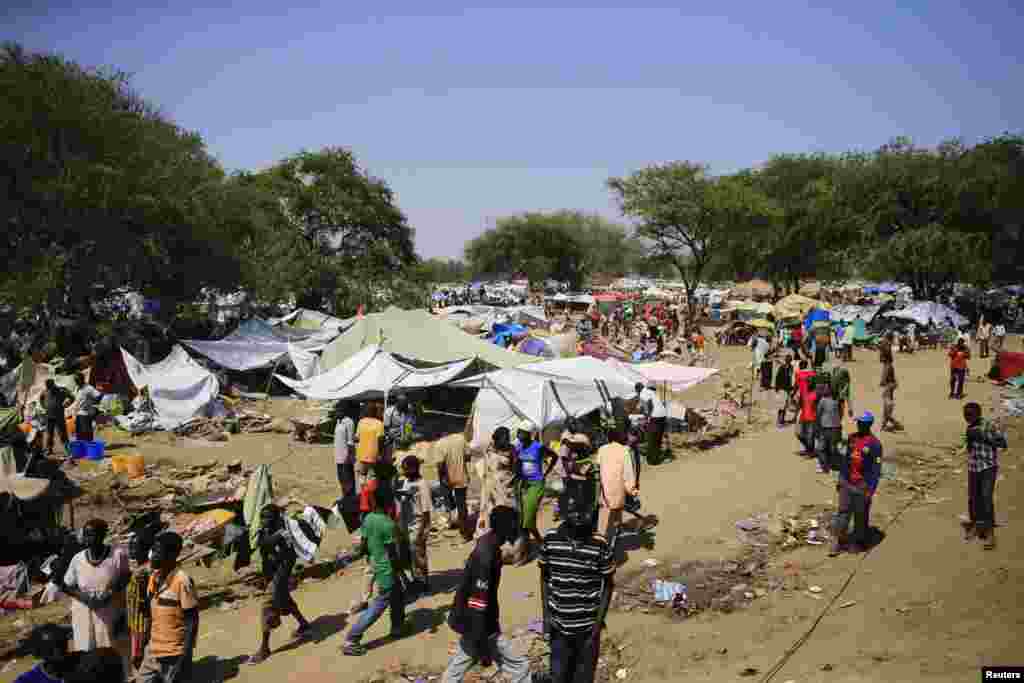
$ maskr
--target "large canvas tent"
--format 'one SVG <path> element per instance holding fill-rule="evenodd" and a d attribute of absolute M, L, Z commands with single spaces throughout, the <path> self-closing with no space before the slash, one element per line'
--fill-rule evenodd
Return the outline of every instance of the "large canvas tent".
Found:
<path fill-rule="evenodd" d="M 619 361 L 611 360 L 607 362 L 623 372 L 629 372 L 641 375 L 645 383 L 648 381 L 667 385 L 672 391 L 680 392 L 692 387 L 704 381 L 718 373 L 719 369 L 683 366 L 661 361 L 631 365 L 627 365 Z"/>
<path fill-rule="evenodd" d="M 297 381 L 278 375 L 279 380 L 301 395 L 314 400 L 361 400 L 378 398 L 396 391 L 409 391 L 443 385 L 465 373 L 474 363 L 472 358 L 427 368 L 418 368 L 403 361 L 375 344 L 363 349 L 326 373 L 303 381 Z"/>
<path fill-rule="evenodd" d="M 244 371 L 272 366 L 288 355 L 292 348 L 311 353 L 323 350 L 326 345 L 339 334 L 338 328 L 330 327 L 317 330 L 302 330 L 283 325 L 273 325 L 264 320 L 254 318 L 241 323 L 235 331 L 220 340 L 182 340 L 182 343 L 220 366 L 231 370 Z M 295 364 L 300 373 L 309 367 L 308 359 L 300 357 Z"/>
<path fill-rule="evenodd" d="M 157 413 L 156 424 L 169 431 L 192 418 L 204 413 L 218 395 L 219 385 L 214 375 L 194 361 L 180 345 L 175 345 L 168 356 L 161 361 L 148 365 L 143 364 L 122 348 L 125 366 L 136 388 L 147 387 Z"/>
<path fill-rule="evenodd" d="M 494 367 L 505 368 L 536 362 L 535 357 L 506 350 L 468 334 L 424 310 L 406 310 L 391 307 L 380 313 L 370 314 L 356 320 L 351 327 L 327 345 L 322 354 L 321 361 L 324 371 L 329 371 L 368 346 L 378 345 L 385 350 L 408 359 L 433 363 L 446 363 L 475 358 Z"/>
<path fill-rule="evenodd" d="M 589 356 L 536 363 L 525 367 L 509 368 L 452 382 L 451 386 L 476 388 L 480 390 L 474 405 L 472 421 L 473 438 L 470 445 L 475 449 L 483 448 L 499 426 L 510 426 L 518 420 L 526 420 L 541 430 L 570 416 L 577 417 L 602 407 L 607 397 L 626 396 L 632 392 L 636 382 L 645 382 L 645 377 L 624 366 L 614 366 Z"/>
<path fill-rule="evenodd" d="M 347 329 L 355 319 L 340 319 L 321 312 L 300 308 L 287 315 L 280 318 L 266 320 L 271 326 L 284 326 L 299 330 L 316 330 L 333 329 L 340 330 Z"/>
<path fill-rule="evenodd" d="M 779 320 L 797 318 L 803 319 L 808 312 L 816 308 L 829 308 L 829 306 L 817 300 L 798 294 L 791 294 L 778 301 L 775 305 L 774 310 L 775 319 Z"/>

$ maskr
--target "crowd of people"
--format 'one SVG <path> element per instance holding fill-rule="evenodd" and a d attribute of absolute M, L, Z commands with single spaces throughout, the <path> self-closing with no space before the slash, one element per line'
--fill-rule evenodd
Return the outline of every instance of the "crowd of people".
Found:
<path fill-rule="evenodd" d="M 634 398 L 646 429 L 635 431 L 621 399 L 590 420 L 568 420 L 556 449 L 544 443 L 536 425 L 525 421 L 495 430 L 484 452 L 474 459 L 463 434 L 454 434 L 434 444 L 441 497 L 452 525 L 472 547 L 447 621 L 460 638 L 442 679 L 446 683 L 461 682 L 473 666 L 495 664 L 514 682 L 531 680 L 529 660 L 501 634 L 499 610 L 502 567 L 538 563 L 545 637 L 550 641 L 549 679 L 561 683 L 593 681 L 615 575 L 614 557 L 626 514 L 638 510 L 642 462 L 657 462 L 665 431 L 665 409 L 653 388 L 639 384 Z M 82 529 L 82 550 L 56 572 L 58 586 L 72 601 L 71 630 L 49 625 L 35 628 L 27 643 L 41 662 L 16 683 L 44 683 L 61 680 L 123 681 L 132 668 L 143 683 L 175 683 L 189 679 L 199 628 L 199 603 L 193 581 L 178 565 L 183 539 L 173 532 L 134 535 L 127 553 L 106 543 L 107 523 L 90 519 Z M 357 556 L 366 559 L 366 584 L 340 651 L 347 656 L 362 656 L 364 635 L 387 611 L 392 641 L 409 635 L 404 612 L 409 601 L 432 592 L 427 538 L 435 520 L 436 493 L 427 482 L 420 457 L 408 454 L 396 463 L 396 452 L 414 438 L 417 417 L 406 396 L 400 395 L 386 407 L 377 402 L 338 407 L 333 450 L 341 496 L 335 509 L 361 541 Z M 778 425 L 795 422 L 802 455 L 815 461 L 819 472 L 836 478 L 831 555 L 863 552 L 872 545 L 871 506 L 881 478 L 883 450 L 871 411 L 855 410 L 847 345 L 821 328 L 797 328 L 784 337 L 757 335 L 752 339 L 753 371 L 759 373 L 761 387 L 779 396 Z M 291 594 L 292 576 L 301 553 L 284 510 L 272 504 L 262 507 L 256 544 L 268 588 L 261 609 L 258 648 L 247 661 L 256 666 L 272 655 L 271 638 L 286 616 L 295 620 L 294 642 L 310 638 L 313 628 Z M 998 475 L 998 452 L 1008 446 L 1004 433 L 972 401 L 963 407 L 967 450 L 968 513 L 962 525 L 965 539 L 981 538 L 984 548 L 995 548 L 994 488 Z M 880 431 L 903 429 L 895 415 L 897 338 L 887 333 L 878 345 L 883 412 Z M 948 349 L 951 399 L 962 399 L 970 341 L 960 338 Z M 541 531 L 537 515 L 556 467 L 561 483 L 555 527 Z M 467 492 L 474 473 L 481 481 L 480 505 L 475 524 L 467 507 Z M 72 397 L 48 386 L 43 405 L 62 412 Z M 979 330 L 976 339 L 986 355 L 995 329 Z M 127 656 L 116 648 L 124 631 L 131 637 Z M 843 418 L 853 418 L 855 431 L 843 434 Z"/>

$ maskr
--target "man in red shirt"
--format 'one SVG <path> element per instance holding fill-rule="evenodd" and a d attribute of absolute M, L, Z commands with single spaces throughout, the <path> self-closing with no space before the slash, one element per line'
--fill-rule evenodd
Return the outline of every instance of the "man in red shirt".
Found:
<path fill-rule="evenodd" d="M 798 363 L 798 368 L 795 374 L 791 396 L 787 401 L 787 408 L 790 400 L 794 403 L 798 416 L 802 405 L 804 395 L 810 391 L 810 387 L 814 380 L 816 373 L 813 369 L 808 369 L 808 362 L 802 358 Z"/>
<path fill-rule="evenodd" d="M 950 399 L 963 399 L 963 386 L 966 376 L 970 351 L 967 347 L 963 339 L 959 339 L 955 346 L 950 349 L 948 354 L 950 361 Z"/>
<path fill-rule="evenodd" d="M 800 400 L 799 426 L 798 439 L 805 448 L 801 454 L 807 457 L 813 457 L 815 448 L 817 409 L 817 394 L 812 388 L 802 393 Z"/>
<path fill-rule="evenodd" d="M 871 432 L 875 417 L 868 411 L 856 419 L 858 432 L 848 437 L 848 456 L 842 460 L 838 476 L 838 498 L 837 511 L 833 518 L 833 544 L 829 554 L 834 557 L 846 549 L 854 553 L 863 552 L 868 545 L 870 507 L 881 475 L 882 444 Z M 854 522 L 853 536 L 847 536 L 851 515 Z"/>

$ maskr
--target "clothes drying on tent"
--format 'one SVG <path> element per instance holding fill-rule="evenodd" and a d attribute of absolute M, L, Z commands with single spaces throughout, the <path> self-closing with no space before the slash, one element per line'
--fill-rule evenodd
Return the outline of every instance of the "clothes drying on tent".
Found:
<path fill-rule="evenodd" d="M 472 358 L 431 367 L 420 367 L 414 366 L 375 345 L 365 348 L 338 366 L 322 374 L 303 381 L 296 381 L 280 375 L 274 375 L 284 384 L 305 397 L 317 400 L 363 400 L 383 397 L 387 392 L 409 391 L 443 385 L 465 374 L 475 362 Z"/>

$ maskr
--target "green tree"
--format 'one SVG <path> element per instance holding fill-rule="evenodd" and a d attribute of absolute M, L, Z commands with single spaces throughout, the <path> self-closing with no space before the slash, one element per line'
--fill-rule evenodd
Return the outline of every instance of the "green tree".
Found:
<path fill-rule="evenodd" d="M 682 280 L 688 297 L 688 315 L 692 321 L 695 315 L 694 293 L 714 256 L 729 243 L 728 236 L 736 226 L 749 224 L 767 211 L 763 198 L 746 183 L 727 178 L 715 178 L 708 175 L 706 166 L 690 162 L 674 162 L 642 169 L 625 178 L 610 178 L 608 183 L 624 214 L 638 220 L 636 235 L 647 244 L 649 256 L 673 263 Z"/>
<path fill-rule="evenodd" d="M 5 186 L 7 201 L 0 203 L 0 222 L 5 227 L 0 242 L 11 265 L 0 278 L 0 301 L 50 314 L 92 315 L 91 301 L 124 286 L 164 301 L 163 311 L 173 312 L 177 301 L 190 299 L 206 288 L 229 290 L 237 286 L 242 259 L 234 248 L 250 228 L 231 214 L 231 201 L 221 167 L 209 156 L 199 135 L 181 129 L 166 119 L 133 90 L 126 75 L 112 70 L 88 69 L 56 55 L 32 53 L 9 43 L 0 50 L 0 181 Z"/>
<path fill-rule="evenodd" d="M 385 293 L 392 283 L 400 282 L 418 262 L 413 243 L 414 232 L 395 203 L 392 191 L 383 180 L 373 178 L 361 169 L 351 151 L 338 147 L 327 147 L 317 152 L 304 151 L 282 161 L 261 173 L 241 178 L 239 182 L 262 194 L 261 211 L 265 213 L 263 241 L 249 282 L 251 287 L 278 294 L 289 287 L 302 307 L 345 313 L 362 304 L 373 307 L 389 298 Z M 262 284 L 258 281 L 271 273 L 264 268 L 275 261 L 284 266 L 273 281 Z"/>

